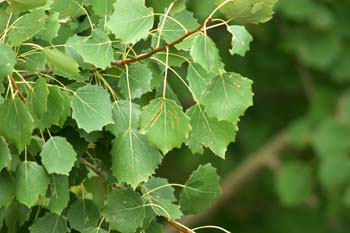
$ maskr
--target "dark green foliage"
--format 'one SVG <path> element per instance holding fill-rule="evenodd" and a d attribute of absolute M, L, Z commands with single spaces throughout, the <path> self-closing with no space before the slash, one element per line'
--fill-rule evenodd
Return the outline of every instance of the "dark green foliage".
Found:
<path fill-rule="evenodd" d="M 86 233 L 115 231 L 128 233 L 137 232 L 160 232 L 162 222 L 167 221 L 174 225 L 183 214 L 199 213 L 210 207 L 220 194 L 220 178 L 211 164 L 201 165 L 189 177 L 185 184 L 169 184 L 166 179 L 159 178 L 156 169 L 162 165 L 163 158 L 175 148 L 188 147 L 194 153 L 204 154 L 204 148 L 208 148 L 220 159 L 224 159 L 229 143 L 235 141 L 238 122 L 252 102 L 252 81 L 225 68 L 217 42 L 208 32 L 232 16 L 238 22 L 254 23 L 265 22 L 273 16 L 272 7 L 275 1 L 250 1 L 252 5 L 224 3 L 217 2 L 205 20 L 197 20 L 195 12 L 190 11 L 183 0 L 160 2 L 140 0 L 80 0 L 34 1 L 10 0 L 0 2 L 0 210 L 0 231 L 18 232 L 24 229 L 32 233 L 50 232 L 59 233 L 74 231 Z M 229 21 L 227 34 L 233 39 L 225 52 L 245 56 L 252 38 L 245 27 Z M 190 93 L 190 101 L 186 102 L 179 98 L 180 93 Z M 183 84 L 183 91 L 176 88 L 173 80 Z M 239 15 L 232 8 L 245 7 Z M 173 186 L 179 187 L 180 195 L 175 195 Z M 214 19 L 219 12 L 224 12 L 220 19 Z"/>

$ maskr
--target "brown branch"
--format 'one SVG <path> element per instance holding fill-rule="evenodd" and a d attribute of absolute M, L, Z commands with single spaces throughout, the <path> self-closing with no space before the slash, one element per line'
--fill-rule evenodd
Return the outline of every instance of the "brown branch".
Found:
<path fill-rule="evenodd" d="M 49 74 L 53 71 L 51 70 L 44 70 L 40 71 L 36 73 L 23 73 L 22 76 L 23 78 L 27 78 L 35 75 L 45 74 Z"/>
<path fill-rule="evenodd" d="M 194 232 L 182 226 L 176 222 L 171 220 L 167 220 L 167 222 L 171 227 L 176 229 L 179 233 L 192 233 Z"/>
<path fill-rule="evenodd" d="M 16 81 L 13 77 L 12 75 L 8 75 L 9 80 L 10 79 L 19 95 L 22 100 L 22 101 L 26 103 L 26 98 L 21 91 L 18 86 Z"/>
<path fill-rule="evenodd" d="M 95 174 L 101 178 L 102 178 L 103 182 L 106 182 L 107 178 L 105 173 L 97 168 L 97 167 L 89 162 L 85 159 L 83 158 L 79 158 L 79 162 L 92 170 Z"/>
<path fill-rule="evenodd" d="M 140 55 L 133 58 L 122 60 L 117 60 L 111 63 L 114 65 L 121 66 L 136 62 L 143 59 L 148 58 L 157 53 L 165 50 L 170 48 L 179 43 L 183 41 L 187 38 L 194 34 L 199 32 L 203 30 L 203 27 L 213 19 L 209 18 L 204 22 L 199 26 L 199 27 L 194 30 L 189 32 L 180 38 L 162 47 L 159 47 L 147 53 L 143 54 Z"/>
<path fill-rule="evenodd" d="M 193 215 L 184 217 L 180 222 L 187 226 L 193 226 L 197 224 L 206 219 L 210 219 L 210 217 L 214 215 L 235 195 L 239 193 L 240 189 L 256 176 L 259 171 L 264 168 L 274 166 L 278 160 L 278 157 L 282 155 L 281 151 L 289 145 L 290 141 L 289 137 L 286 130 L 277 134 L 268 142 L 264 145 L 258 150 L 252 154 L 247 156 L 247 158 L 238 168 L 234 170 L 225 177 L 222 183 L 223 194 L 214 204 L 211 208 L 204 212 L 198 215 Z M 163 231 L 167 233 L 173 232 L 171 228 L 168 227 Z"/>

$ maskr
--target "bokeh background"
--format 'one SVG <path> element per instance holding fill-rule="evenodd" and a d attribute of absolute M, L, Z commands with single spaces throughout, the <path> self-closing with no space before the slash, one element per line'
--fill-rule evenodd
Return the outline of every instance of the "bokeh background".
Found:
<path fill-rule="evenodd" d="M 215 40 L 226 65 L 226 70 L 240 73 L 254 81 L 254 104 L 241 119 L 235 143 L 231 144 L 224 160 L 214 156 L 208 151 L 203 155 L 193 155 L 185 148 L 172 152 L 166 159 L 158 172 L 160 176 L 167 177 L 169 181 L 183 183 L 193 169 L 201 163 L 210 162 L 215 165 L 223 179 L 225 193 L 215 208 L 200 216 L 183 220 L 190 226 L 209 225 L 217 225 L 238 233 L 350 233 L 350 35 L 350 0 L 279 0 L 273 19 L 262 25 L 246 25 L 254 40 L 246 57 L 232 56 L 228 53 L 231 39 L 223 26 L 208 32 Z M 194 12 L 196 17 L 202 20 L 215 8 L 213 1 L 189 0 L 188 7 Z M 191 98 L 187 94 L 176 91 L 183 104 Z M 212 232 L 217 231 L 212 229 L 200 232 Z M 181 84 L 171 83 L 175 86 Z"/>

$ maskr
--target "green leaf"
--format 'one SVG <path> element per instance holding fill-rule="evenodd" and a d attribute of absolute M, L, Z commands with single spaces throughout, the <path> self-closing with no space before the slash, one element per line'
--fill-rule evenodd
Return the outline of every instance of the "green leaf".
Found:
<path fill-rule="evenodd" d="M 347 119 L 350 119 L 350 90 L 347 90 L 341 95 L 337 106 L 337 118 L 339 122 L 347 127 L 348 127 L 349 133 L 350 135 L 350 121 Z"/>
<path fill-rule="evenodd" d="M 106 23 L 107 27 L 111 30 L 116 37 L 126 43 L 135 43 L 141 39 L 147 38 L 149 31 L 153 25 L 153 12 L 151 8 L 147 8 L 144 3 L 144 0 L 117 0 L 114 6 L 114 11 L 110 18 Z"/>
<path fill-rule="evenodd" d="M 67 232 L 68 228 L 64 219 L 62 216 L 47 212 L 45 215 L 35 220 L 34 224 L 29 227 L 30 233 L 49 233 L 47 232 L 54 233 L 63 233 Z"/>
<path fill-rule="evenodd" d="M 121 133 L 124 132 L 129 129 L 130 108 L 130 104 L 128 100 L 120 100 L 118 101 L 113 103 L 112 115 L 113 121 L 115 123 L 106 126 L 106 129 L 116 136 Z M 134 103 L 132 103 L 132 107 L 131 126 L 132 129 L 137 129 L 138 127 L 139 117 L 141 113 L 141 110 L 139 105 Z"/>
<path fill-rule="evenodd" d="M 210 117 L 216 117 L 219 121 L 224 120 L 235 123 L 238 121 L 240 116 L 244 114 L 245 110 L 252 105 L 252 100 L 253 94 L 251 89 L 252 81 L 238 74 L 234 73 L 225 73 L 218 76 L 213 79 L 203 92 L 202 96 L 200 99 L 200 103 L 204 105 L 206 113 Z"/>
<path fill-rule="evenodd" d="M 340 124 L 333 119 L 329 119 L 324 121 L 320 125 L 315 131 L 313 135 L 312 144 L 315 151 L 317 155 L 324 159 L 330 158 L 332 155 L 341 156 L 347 154 L 350 149 L 349 141 L 350 135 L 350 127 L 346 127 Z"/>
<path fill-rule="evenodd" d="M 53 70 L 55 74 L 60 75 L 71 80 L 79 81 L 83 81 L 84 79 L 79 73 L 79 67 L 76 61 L 72 58 L 57 49 L 53 48 L 45 48 L 43 51 L 47 60 L 52 66 Z"/>
<path fill-rule="evenodd" d="M 0 70 L 0 79 L 1 81 L 1 77 L 12 74 L 13 70 L 14 67 L 17 62 L 16 58 L 16 54 L 13 50 L 8 47 L 3 43 L 0 42 L 0 58 L 1 56 L 0 65 L 1 69 Z"/>
<path fill-rule="evenodd" d="M 16 175 L 16 197 L 18 201 L 24 204 L 29 208 L 33 206 L 38 200 L 40 196 L 45 196 L 49 183 L 49 179 L 43 167 L 39 165 L 35 162 L 29 162 L 25 161 L 21 162 L 17 168 Z"/>
<path fill-rule="evenodd" d="M 48 209 L 52 212 L 60 215 L 62 212 L 67 206 L 69 201 L 69 197 L 70 193 L 69 188 L 68 176 L 60 175 L 51 175 L 50 194 L 50 199 L 48 207 Z"/>
<path fill-rule="evenodd" d="M 114 190 L 109 194 L 107 199 L 105 203 L 105 207 L 102 214 L 109 223 L 112 230 L 116 230 L 125 233 L 131 233 L 136 232 L 137 228 L 142 226 L 145 215 L 145 210 L 142 199 L 138 193 L 131 190 L 127 190 L 117 189 L 119 190 Z"/>
<path fill-rule="evenodd" d="M 158 149 L 149 144 L 145 136 L 136 131 L 132 130 L 128 130 L 120 134 L 117 137 L 112 143 L 112 169 L 113 175 L 117 178 L 119 182 L 125 182 L 129 184 L 135 188 L 140 182 L 147 181 L 154 172 L 162 160 L 162 156 Z"/>
<path fill-rule="evenodd" d="M 83 8 L 83 4 L 82 1 L 84 0 L 60 0 L 58 1 L 54 1 L 54 2 L 51 6 L 51 10 L 54 12 L 59 12 L 60 16 L 60 18 L 75 17 L 85 14 L 84 10 L 81 8 Z"/>
<path fill-rule="evenodd" d="M 90 37 L 83 37 L 75 35 L 67 40 L 67 45 L 73 48 L 83 58 L 84 62 L 90 63 L 94 65 L 98 68 L 105 69 L 111 65 L 111 63 L 114 59 L 114 54 L 112 46 L 112 43 L 106 34 L 102 31 L 98 29 L 94 29 Z"/>
<path fill-rule="evenodd" d="M 137 63 L 130 65 L 128 68 L 128 74 L 130 89 L 130 93 L 132 98 L 136 98 L 141 97 L 141 95 L 147 92 L 151 91 L 151 87 L 152 73 L 150 69 L 148 68 L 146 64 L 138 63 Z M 121 93 L 126 97 L 130 96 L 129 95 L 128 90 L 127 73 L 127 70 L 124 70 L 121 74 L 120 76 L 119 87 L 121 89 Z"/>
<path fill-rule="evenodd" d="M 151 100 L 149 104 L 143 108 L 140 118 L 140 127 L 145 133 L 150 142 L 159 148 L 165 154 L 169 151 L 176 147 L 179 148 L 186 139 L 191 128 L 189 121 L 189 117 L 183 113 L 182 108 L 174 100 L 159 98 Z"/>
<path fill-rule="evenodd" d="M 256 24 L 259 23 L 263 23 L 271 19 L 274 12 L 273 8 L 277 0 L 231 0 L 221 7 L 220 10 L 228 19 L 233 19 L 233 21 L 241 24 L 252 23 Z M 214 0 L 218 6 L 227 0 Z"/>
<path fill-rule="evenodd" d="M 184 213 L 189 214 L 195 214 L 209 208 L 216 199 L 221 193 L 220 181 L 220 177 L 217 175 L 216 170 L 210 163 L 205 165 L 200 165 L 197 170 L 194 171 L 186 182 L 184 187 L 180 194 L 179 204 L 184 212 Z"/>
<path fill-rule="evenodd" d="M 174 194 L 174 190 L 168 183 L 167 179 L 157 178 L 152 178 L 146 183 L 142 187 L 142 191 L 143 197 L 151 207 L 155 214 L 159 216 L 163 216 L 174 220 L 180 218 L 182 215 L 180 208 L 181 207 L 172 203 L 177 200 Z"/>
<path fill-rule="evenodd" d="M 58 136 L 54 136 L 49 139 L 44 145 L 40 154 L 41 158 L 42 158 L 42 162 L 49 174 L 53 173 L 60 174 L 68 175 L 74 165 L 77 155 L 72 146 L 72 145 L 67 142 L 66 138 Z"/>
<path fill-rule="evenodd" d="M 277 193 L 282 204 L 289 206 L 292 206 L 302 204 L 305 200 L 310 194 L 312 190 L 312 180 L 311 171 L 310 167 L 304 165 L 296 162 L 290 162 L 283 165 L 278 172 L 276 178 L 276 185 Z"/>
<path fill-rule="evenodd" d="M 319 172 L 319 178 L 322 185 L 322 186 L 331 191 L 338 187 L 349 184 L 350 178 L 350 162 L 349 158 L 347 154 L 337 155 L 339 154 L 333 154 L 333 153 L 328 155 L 328 157 L 323 158 L 320 165 Z"/>
<path fill-rule="evenodd" d="M 196 98 L 197 100 L 201 95 L 202 93 L 205 88 L 213 78 L 217 75 L 216 72 L 210 72 L 210 73 L 199 64 L 195 63 L 190 63 L 188 66 L 187 75 L 187 79 L 189 83 L 189 85 L 192 91 Z"/>
<path fill-rule="evenodd" d="M 58 32 L 60 27 L 59 18 L 59 13 L 56 12 L 49 15 L 48 20 L 45 26 L 44 30 L 43 30 L 36 35 L 36 37 L 41 39 L 47 41 L 51 42 L 57 35 L 58 37 Z"/>
<path fill-rule="evenodd" d="M 203 109 L 199 105 L 195 105 L 188 110 L 187 114 L 191 119 L 190 123 L 191 123 L 192 130 L 186 143 L 189 147 L 193 153 L 203 153 L 203 146 L 210 148 L 213 152 L 215 154 L 222 158 L 225 158 L 225 153 L 227 149 L 228 143 L 235 141 L 235 135 L 237 128 L 237 126 L 233 124 L 226 121 L 219 121 L 214 118 L 208 118 Z"/>
<path fill-rule="evenodd" d="M 145 230 L 144 232 L 147 233 L 162 233 L 163 231 L 163 226 L 160 224 L 156 222 L 152 222 Z"/>
<path fill-rule="evenodd" d="M 202 34 L 200 34 L 195 37 L 190 53 L 194 61 L 195 62 L 199 64 L 206 70 L 209 72 L 213 72 L 217 73 L 218 71 L 223 69 L 223 65 L 221 62 L 221 60 L 218 49 L 217 49 L 215 44 L 212 40 L 211 38 L 206 35 Z"/>
<path fill-rule="evenodd" d="M 11 201 L 15 194 L 15 180 L 13 176 L 9 173 L 7 171 L 3 171 L 1 172 L 0 173 L 0 188 L 1 192 L 0 199 L 0 207 L 4 206 L 5 205 L 9 202 Z"/>
<path fill-rule="evenodd" d="M 31 209 L 23 205 L 16 201 L 13 201 L 7 206 L 6 211 L 6 215 L 5 222 L 7 229 L 7 233 L 15 233 L 19 232 L 20 227 L 24 225 L 29 219 L 31 211 Z"/>
<path fill-rule="evenodd" d="M 347 186 L 349 187 L 345 190 L 343 198 L 343 202 L 348 208 L 350 205 L 350 186 Z"/>
<path fill-rule="evenodd" d="M 4 136 L 7 142 L 15 144 L 19 152 L 23 150 L 25 146 L 29 144 L 31 140 L 31 135 L 33 128 L 33 121 L 31 116 L 27 108 L 21 100 L 17 97 L 14 99 L 6 99 L 0 106 L 0 135 Z"/>
<path fill-rule="evenodd" d="M 24 65 L 24 69 L 31 73 L 36 73 L 41 72 L 44 70 L 45 70 L 46 63 L 45 56 L 42 52 L 38 53 L 32 53 L 25 57 Z"/>
<path fill-rule="evenodd" d="M 80 232 L 83 233 L 108 233 L 107 231 L 101 228 L 97 227 L 91 227 L 84 229 Z"/>
<path fill-rule="evenodd" d="M 36 34 L 40 32 L 40 31 L 44 29 L 47 18 L 47 16 L 44 12 L 43 10 L 35 10 L 31 12 L 24 15 L 17 21 L 16 22 L 11 29 L 8 34 L 8 39 L 9 43 L 13 46 L 18 46 L 23 42 L 30 39 Z"/>
<path fill-rule="evenodd" d="M 1 138 L 0 139 L 0 171 L 5 167 L 8 165 L 6 164 L 10 162 L 8 161 L 11 161 L 11 156 L 9 148 L 7 143 Z"/>
<path fill-rule="evenodd" d="M 99 208 L 103 208 L 106 195 L 106 184 L 102 178 L 97 176 L 93 176 L 89 178 L 83 183 L 83 184 L 87 192 L 92 194 L 92 198 L 94 202 Z"/>
<path fill-rule="evenodd" d="M 84 200 L 78 200 L 73 204 L 70 207 L 68 211 L 67 217 L 69 222 L 69 225 L 74 229 L 78 231 L 81 231 L 86 228 L 91 227 L 96 227 L 98 223 L 100 217 L 100 213 L 98 208 L 94 203 L 93 201 L 86 199 L 82 199 Z"/>
<path fill-rule="evenodd" d="M 300 35 L 293 32 L 293 39 L 286 42 L 292 43 L 292 47 L 293 51 L 297 55 L 300 62 L 304 64 L 313 68 L 324 70 L 329 69 L 335 64 L 336 60 L 340 55 L 342 49 L 341 44 L 341 39 L 335 35 L 331 33 L 323 34 L 322 35 L 316 34 L 312 34 L 308 31 Z"/>
<path fill-rule="evenodd" d="M 37 119 L 41 118 L 47 110 L 47 109 L 49 90 L 47 86 L 46 81 L 44 78 L 38 78 L 35 83 L 34 87 L 30 93 L 27 99 L 27 104 L 29 111 L 35 120 L 36 117 Z"/>
<path fill-rule="evenodd" d="M 184 36 L 188 32 L 194 30 L 200 26 L 197 21 L 194 17 L 192 12 L 185 10 L 177 13 L 172 16 L 172 18 L 167 17 L 164 23 L 162 17 L 157 29 L 161 30 L 161 38 L 165 40 L 168 44 Z M 182 42 L 175 45 L 176 49 L 190 50 L 191 46 L 195 37 L 191 36 Z"/>
<path fill-rule="evenodd" d="M 72 117 L 77 121 L 78 127 L 84 129 L 87 133 L 97 130 L 101 130 L 103 126 L 108 124 L 113 123 L 112 114 L 112 104 L 110 100 L 109 93 L 105 89 L 101 87 L 96 85 L 91 85 L 89 84 L 84 86 L 77 89 L 73 96 L 71 104 L 72 110 L 73 110 Z"/>
<path fill-rule="evenodd" d="M 19 11 L 19 12 L 28 10 L 37 8 L 46 4 L 47 0 L 9 0 L 9 5 L 10 3 L 11 10 L 15 11 Z"/>
<path fill-rule="evenodd" d="M 286 0 L 279 0 L 277 3 L 278 10 L 282 13 L 284 17 L 296 20 L 305 20 L 309 18 L 312 15 L 313 11 L 319 6 L 312 0 L 296 0 L 292 1 Z"/>
<path fill-rule="evenodd" d="M 246 52 L 250 50 L 250 44 L 253 40 L 253 38 L 249 32 L 248 32 L 244 26 L 234 25 L 230 25 L 232 26 L 227 27 L 228 31 L 232 34 L 232 40 L 231 45 L 232 43 L 232 48 L 229 50 L 231 55 L 237 54 L 241 56 L 244 56 Z"/>
<path fill-rule="evenodd" d="M 61 126 L 63 126 L 68 117 L 72 116 L 71 115 L 71 102 L 72 98 L 69 92 L 63 91 L 61 91 L 61 93 L 63 97 L 63 109 L 60 115 L 59 124 Z"/>
<path fill-rule="evenodd" d="M 47 110 L 43 115 L 41 118 L 36 118 L 36 115 L 33 115 L 35 124 L 35 127 L 40 129 L 43 130 L 52 126 L 53 125 L 55 125 L 60 126 L 59 121 L 64 108 L 63 106 L 64 98 L 61 91 L 58 86 L 50 86 L 48 87 L 49 93 L 47 99 Z"/>
<path fill-rule="evenodd" d="M 103 17 L 104 16 L 111 15 L 113 11 L 113 5 L 115 2 L 115 0 L 92 0 L 92 8 L 95 14 L 95 15 Z"/>

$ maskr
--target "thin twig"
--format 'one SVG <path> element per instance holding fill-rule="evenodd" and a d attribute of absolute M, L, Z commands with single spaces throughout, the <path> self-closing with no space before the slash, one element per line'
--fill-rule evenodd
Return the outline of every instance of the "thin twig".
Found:
<path fill-rule="evenodd" d="M 165 50 L 170 48 L 179 43 L 183 41 L 192 35 L 199 32 L 203 30 L 203 27 L 213 19 L 209 18 L 197 28 L 194 30 L 189 32 L 183 36 L 176 40 L 162 47 L 159 47 L 147 53 L 143 54 L 140 55 L 133 58 L 122 60 L 117 60 L 111 63 L 114 65 L 121 66 L 136 62 L 143 59 L 148 58 L 157 53 Z"/>
<path fill-rule="evenodd" d="M 12 75 L 8 75 L 9 80 L 10 79 L 19 95 L 22 100 L 22 101 L 26 103 L 26 98 L 21 91 L 18 86 L 16 81 L 13 77 Z"/>
<path fill-rule="evenodd" d="M 44 70 L 40 71 L 36 73 L 27 73 L 27 72 L 22 74 L 23 79 L 24 78 L 26 78 L 36 75 L 45 74 L 49 74 L 53 71 L 51 70 Z"/>
<path fill-rule="evenodd" d="M 81 163 L 92 170 L 95 174 L 101 178 L 102 178 L 103 181 L 106 182 L 107 178 L 105 173 L 99 169 L 94 165 L 89 162 L 85 159 L 83 158 L 79 158 L 79 162 Z"/>
<path fill-rule="evenodd" d="M 193 231 L 183 226 L 183 225 L 171 220 L 167 220 L 167 223 L 174 228 L 180 233 L 193 233 Z"/>

